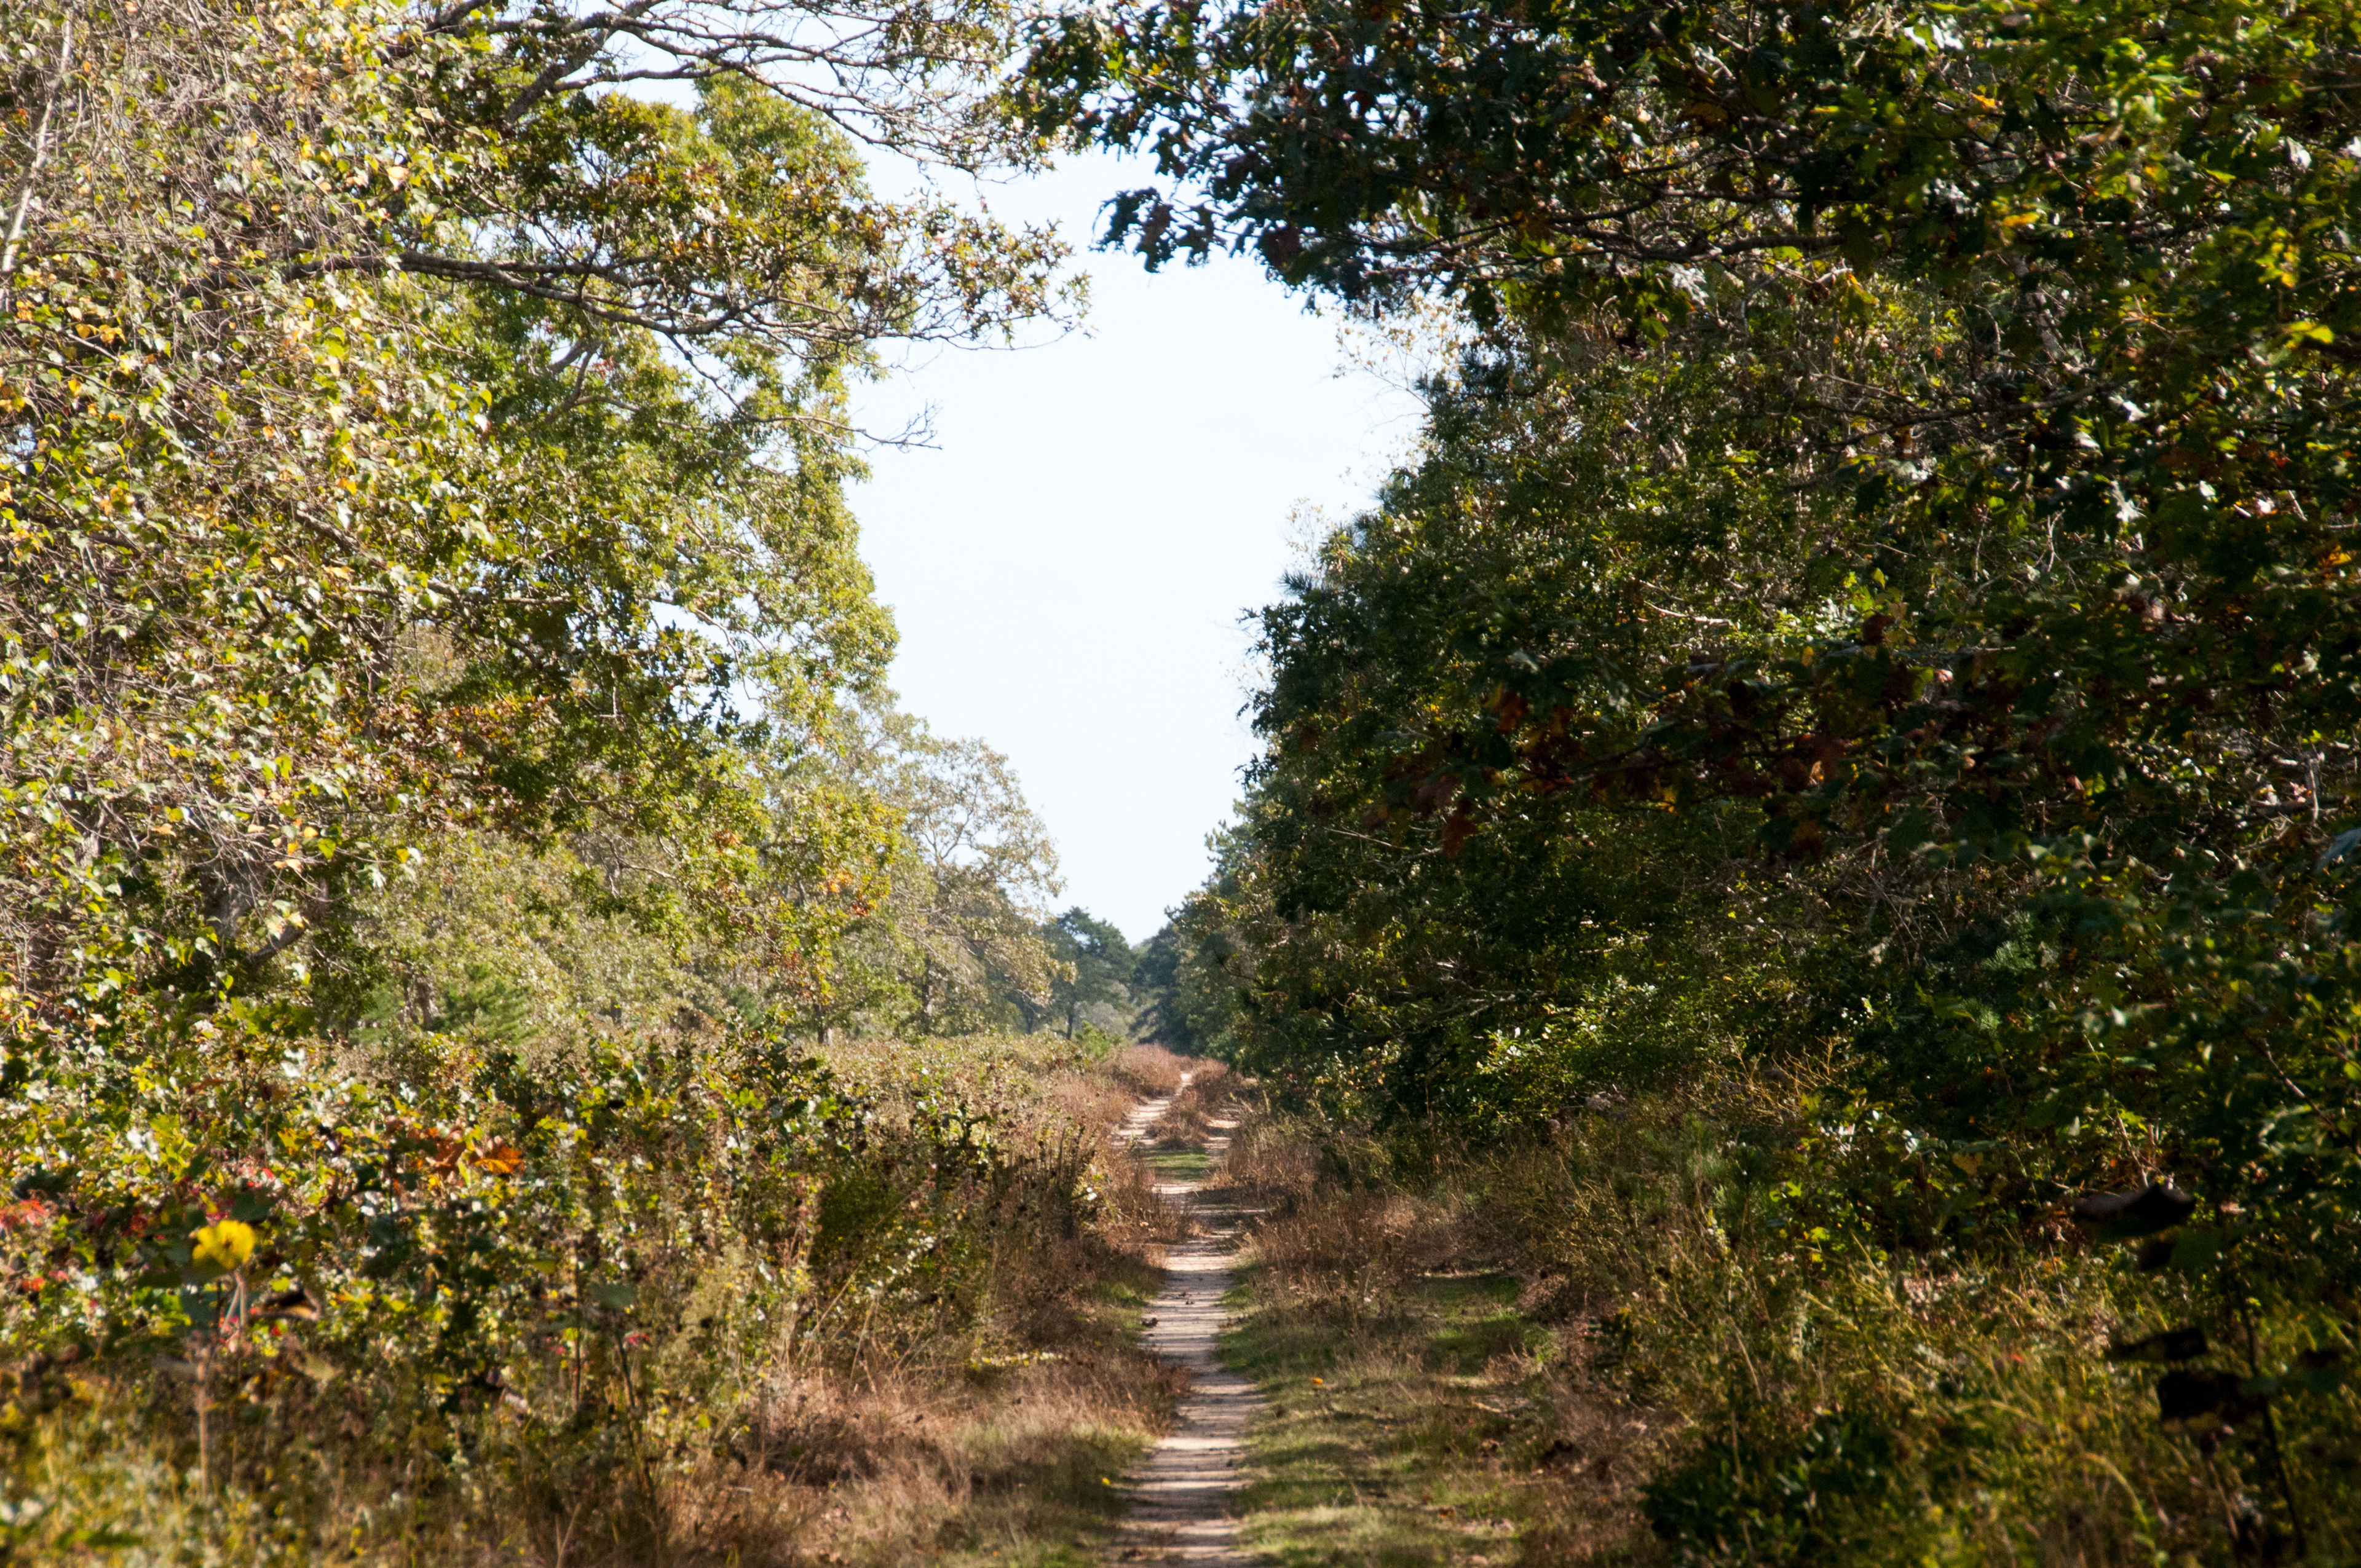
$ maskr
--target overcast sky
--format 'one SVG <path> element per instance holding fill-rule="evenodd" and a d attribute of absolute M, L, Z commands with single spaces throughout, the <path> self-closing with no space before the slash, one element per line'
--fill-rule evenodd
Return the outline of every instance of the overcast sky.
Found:
<path fill-rule="evenodd" d="M 945 734 L 979 736 L 1008 755 L 1060 846 L 1068 905 L 1080 904 L 1142 940 L 1207 870 L 1204 839 L 1228 814 L 1254 740 L 1240 715 L 1250 639 L 1239 615 L 1273 598 L 1290 555 L 1290 515 L 1306 503 L 1340 518 L 1356 510 L 1416 432 L 1416 400 L 1375 373 L 1347 371 L 1334 317 L 1317 317 L 1249 263 L 1228 260 L 1148 276 L 1135 259 L 1085 249 L 1097 203 L 1137 177 L 1107 159 L 1092 157 L 1034 181 L 986 192 L 994 211 L 1012 219 L 1055 219 L 1075 242 L 1093 292 L 1083 332 L 1019 351 L 926 350 L 859 399 L 863 424 L 885 432 L 931 406 L 932 448 L 875 451 L 875 478 L 852 497 L 881 598 L 894 609 L 901 640 L 893 678 L 906 707 Z"/>

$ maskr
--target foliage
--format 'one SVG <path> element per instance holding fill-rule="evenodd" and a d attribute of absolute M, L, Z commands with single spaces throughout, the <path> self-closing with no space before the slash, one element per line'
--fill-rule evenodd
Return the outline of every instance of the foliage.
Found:
<path fill-rule="evenodd" d="M 1005 757 L 980 740 L 939 738 L 922 722 L 874 698 L 865 711 L 844 715 L 828 753 L 805 771 L 822 789 L 850 788 L 885 806 L 897 827 L 887 892 L 864 905 L 864 916 L 837 946 L 810 1014 L 821 1031 L 879 1029 L 922 1036 L 1031 1025 L 1047 1003 L 1059 970 L 1042 932 L 1047 901 L 1060 888 L 1055 850 Z"/>
<path fill-rule="evenodd" d="M 1822 1346 L 1872 1319 L 1850 1259 L 1967 1275 L 2098 1243 L 2186 1285 L 2183 1326 L 2279 1350 L 2154 1390 L 2177 1423 L 2253 1430 L 2280 1356 L 2343 1354 L 2361 1269 L 2355 856 L 2356 611 L 2350 272 L 2361 166 L 2345 82 L 2357 44 L 2348 7 L 2299 4 L 2271 15 L 2064 0 L 2038 6 L 1365 6 L 1130 5 L 1042 24 L 1027 91 L 1038 124 L 1155 152 L 1166 186 L 1117 200 L 1108 233 L 1157 263 L 1229 244 L 1375 316 L 1427 296 L 1458 307 L 1473 344 L 1432 382 L 1424 445 L 1264 617 L 1263 762 L 1222 868 L 1180 927 L 1244 1061 L 1345 1124 L 1544 1141 L 1652 1089 L 1740 1069 L 1807 1078 L 1771 1168 L 1825 1205 L 1794 1268 L 1831 1313 L 1797 1334 Z M 1656 1495 L 1687 1548 L 1806 1561 L 1868 1548 L 1839 1535 L 1729 1537 L 1710 1465 L 1831 1497 L 1851 1464 L 1926 1442 L 1965 1466 L 1971 1434 L 1830 1385 L 1824 1427 L 1749 1449 L 1745 1416 Z M 2228 1466 L 2256 1515 L 2202 1550 L 2264 1561 L 2323 1531 L 2267 1439 Z M 2063 1294 L 2029 1317 L 2027 1332 L 2095 1350 Z M 2034 1382 L 2065 1409 L 2084 1381 L 2062 1354 Z M 1934 1329 L 1890 1324 L 1896 1344 L 1954 1356 Z M 1907 1505 L 1861 1493 L 1865 1519 Z M 2154 1221 L 2110 1218 L 2108 1192 Z"/>
<path fill-rule="evenodd" d="M 1179 969 L 1183 948 L 1175 927 L 1169 921 L 1136 950 L 1132 987 L 1146 1005 L 1137 1024 L 1144 1037 L 1195 1052 L 1199 1045 L 1174 1005 Z"/>
<path fill-rule="evenodd" d="M 1067 1255 L 1105 1195 L 1098 1125 L 1065 1119 L 1044 1098 L 1072 1063 L 990 1040 L 922 1064 L 858 1057 L 834 1067 L 758 1032 L 708 1026 L 513 1048 L 486 1042 L 480 1017 L 415 1041 L 400 1080 L 370 1083 L 334 1074 L 302 1045 L 233 1061 L 216 1046 L 146 1090 L 94 1066 L 93 1102 L 143 1120 L 131 1133 L 85 1121 L 79 1144 L 38 1146 L 30 1196 L 12 1207 L 11 1343 L 64 1346 L 19 1365 L 21 1393 L 5 1425 L 12 1515 L 36 1556 L 86 1533 L 170 1556 L 178 1530 L 257 1510 L 248 1554 L 303 1560 L 353 1531 L 428 1530 L 464 1541 L 597 1528 L 636 1540 L 655 1537 L 703 1473 L 780 1443 L 779 1389 L 851 1364 L 1030 1354 L 1027 1293 L 1066 1284 L 1002 1261 Z M 225 1125 L 258 1138 L 258 1155 L 208 1168 L 180 1163 L 222 1143 Z M 152 1169 L 100 1171 L 92 1151 L 123 1141 L 155 1148 Z M 219 1501 L 183 1519 L 175 1473 L 185 1465 Z M 188 1452 L 191 1399 L 212 1413 L 209 1455 Z M 251 1254 L 209 1259 L 225 1233 Z M 100 1478 L 60 1491 L 60 1465 Z"/>
<path fill-rule="evenodd" d="M 2165 1330 L 2191 1310 L 2188 1277 L 2141 1272 L 2119 1249 L 2011 1248 L 1966 1261 L 1940 1253 L 1883 1255 L 1834 1234 L 1850 1195 L 1799 1188 L 1775 1157 L 1800 1121 L 1772 1085 L 1719 1075 L 1582 1116 L 1547 1144 L 1442 1153 L 1376 1149 L 1281 1114 L 1250 1121 L 1233 1150 L 1234 1175 L 1262 1207 L 1251 1308 L 1232 1346 L 1276 1402 L 1257 1433 L 1266 1541 L 1297 1561 L 1352 1561 L 1355 1541 L 1385 1540 L 1408 1561 L 1440 1560 L 1462 1517 L 1513 1525 L 1522 1562 L 1650 1561 L 1652 1534 L 1684 1563 L 2217 1562 L 2294 1551 L 2240 1475 L 2287 1485 L 2313 1561 L 2342 1562 L 2353 1542 L 2352 1391 L 2320 1383 L 2312 1368 L 2350 1345 L 2350 1328 L 2281 1319 L 2226 1344 Z M 2158 1421 L 2158 1391 L 2178 1377 L 2279 1387 L 2271 1429 L 2248 1416 L 2235 1433 Z M 1880 1160 L 1822 1160 L 1823 1178 L 1876 1180 Z"/>
<path fill-rule="evenodd" d="M 1050 1005 L 1062 1018 L 1066 1038 L 1073 1039 L 1086 1010 L 1096 1009 L 1116 1014 L 1130 1002 L 1130 984 L 1137 963 L 1130 945 L 1118 928 L 1076 905 L 1052 920 L 1043 930 L 1054 959 L 1065 970 L 1052 981 Z"/>
<path fill-rule="evenodd" d="M 1245 974 L 1236 971 L 1246 954 L 1233 933 L 1231 912 L 1244 892 L 1232 870 L 1240 843 L 1235 833 L 1225 831 L 1213 836 L 1217 870 L 1205 886 L 1190 894 L 1171 913 L 1167 925 L 1139 948 L 1133 985 L 1148 1003 L 1141 1025 L 1148 1036 L 1190 1052 L 1228 1058 L 1236 1054 L 1240 1045 L 1232 1029 L 1233 1014 L 1243 1004 Z"/>
<path fill-rule="evenodd" d="M 939 1069 L 841 1077 L 800 1043 L 879 911 L 941 889 L 911 875 L 933 806 L 840 766 L 853 704 L 879 702 L 894 632 L 860 559 L 844 488 L 862 475 L 844 389 L 893 339 L 983 340 L 1063 307 L 1057 242 L 931 197 L 887 202 L 864 183 L 864 141 L 978 170 L 1034 156 L 994 95 L 1013 19 L 994 5 L 0 5 L 0 1112 L 10 1198 L 0 1219 L 0 1359 L 20 1397 L 0 1418 L 8 1552 L 295 1561 L 511 1538 L 555 1560 L 585 1524 L 657 1552 L 679 1477 L 742 1446 L 780 1382 L 884 1354 L 935 1355 L 991 1314 L 997 1244 L 1065 1247 L 1099 1201 L 1091 1129 Z M 990 773 L 988 753 L 932 741 L 934 754 Z M 1000 777 L 1035 861 L 1047 840 Z"/>
<path fill-rule="evenodd" d="M 9 33 L 18 57 L 17 211 L 36 217 L 11 248 L 4 381 L 21 432 L 10 475 L 11 939 L 26 995 L 45 999 L 114 963 L 191 992 L 243 981 L 335 916 L 345 889 L 401 862 L 411 836 L 458 821 L 531 834 L 609 817 L 656 827 L 674 806 L 736 788 L 734 692 L 748 686 L 798 730 L 817 721 L 840 684 L 869 682 L 890 645 L 838 494 L 850 475 L 834 388 L 877 334 L 977 330 L 1042 307 L 1039 241 L 972 232 L 939 260 L 904 234 L 920 219 L 867 197 L 843 138 L 794 106 L 717 76 L 690 111 L 581 93 L 563 71 L 488 124 L 482 99 L 520 85 L 499 26 L 421 34 L 399 10 L 51 14 L 27 5 Z M 636 236 L 689 224 L 644 273 L 612 255 L 619 219 Z"/>

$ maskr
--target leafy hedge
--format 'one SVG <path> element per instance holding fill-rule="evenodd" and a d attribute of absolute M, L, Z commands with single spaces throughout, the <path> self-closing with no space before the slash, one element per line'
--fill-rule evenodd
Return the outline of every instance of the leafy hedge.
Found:
<path fill-rule="evenodd" d="M 540 1530 L 586 1505 L 604 1530 L 655 1539 L 672 1481 L 714 1460 L 754 1456 L 781 1378 L 914 1354 L 959 1364 L 994 1303 L 995 1259 L 1076 1234 L 1096 1212 L 1102 1135 L 1039 1101 L 1039 1065 L 989 1069 L 1000 1047 L 859 1082 L 774 1036 L 721 1026 L 522 1051 L 462 1034 L 424 1039 L 395 1071 L 359 1071 L 253 1019 L 247 1033 L 137 1064 L 96 1058 L 28 1093 L 5 1135 L 31 1157 L 0 1237 L 8 1291 L 0 1330 L 16 1354 L 18 1394 L 6 1420 L 16 1546 L 35 1555 L 103 1537 L 170 1556 L 175 1532 L 245 1513 L 239 1552 L 305 1561 L 347 1532 Z M 76 1487 L 37 1479 L 62 1463 L 91 1469 Z"/>

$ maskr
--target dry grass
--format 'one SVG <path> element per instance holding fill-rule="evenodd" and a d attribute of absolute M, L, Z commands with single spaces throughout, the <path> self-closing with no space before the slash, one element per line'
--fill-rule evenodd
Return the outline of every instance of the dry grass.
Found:
<path fill-rule="evenodd" d="M 2188 1287 L 2097 1249 L 2020 1247 L 1922 1256 L 1799 1239 L 1748 1217 L 1746 1147 L 1689 1101 L 1664 1096 L 1564 1129 L 1545 1145 L 1430 1162 L 1417 1186 L 1389 1179 L 1385 1148 L 1261 1116 L 1235 1138 L 1228 1181 L 1268 1211 L 1252 1233 L 1251 1309 L 1228 1350 L 1275 1401 L 1249 1438 L 1259 1466 L 1249 1496 L 1248 1542 L 1287 1564 L 1650 1562 L 1666 1553 L 1649 1523 L 1680 1535 L 1687 1561 L 1905 1565 L 1931 1562 L 2105 1568 L 2156 1563 L 2293 1562 L 2292 1548 L 2263 1532 L 2257 1473 L 2281 1463 L 2320 1563 L 2353 1561 L 2355 1533 L 2337 1477 L 2357 1475 L 2354 1389 L 2278 1399 L 2271 1428 L 2194 1440 L 2158 1425 L 2156 1368 L 2109 1359 L 2107 1346 L 2189 1319 Z M 2318 1328 L 2262 1321 L 2255 1363 L 2288 1365 Z M 2286 1455 L 2246 1456 L 2243 1480 L 2232 1445 L 2269 1442 Z"/>
<path fill-rule="evenodd" d="M 995 1256 L 990 1302 L 972 1325 L 959 1363 L 878 1354 L 858 1367 L 802 1366 L 778 1379 L 722 1459 L 683 1479 L 672 1504 L 681 1560 L 775 1568 L 811 1563 L 1095 1563 L 1118 1511 L 1109 1482 L 1167 1425 L 1184 1379 L 1137 1347 L 1137 1317 L 1159 1288 L 1165 1248 L 1180 1237 L 1185 1218 L 1156 1197 L 1149 1172 L 1105 1141 L 1140 1099 L 1177 1084 L 1183 1066 L 1161 1048 L 1133 1047 L 1097 1066 L 1049 1054 L 1032 1067 L 1027 1091 L 1052 1119 L 1088 1129 L 1104 1151 L 1088 1177 L 1094 1207 L 1081 1234 Z M 994 1067 L 973 1069 L 972 1087 L 991 1088 Z"/>
<path fill-rule="evenodd" d="M 1322 1163 L 1319 1144 L 1307 1131 L 1292 1126 L 1285 1118 L 1269 1113 L 1248 1117 L 1234 1132 L 1218 1183 L 1239 1190 L 1262 1205 L 1282 1207 L 1301 1203 L 1312 1194 L 1320 1180 Z"/>
<path fill-rule="evenodd" d="M 909 1374 L 865 1384 L 818 1376 L 782 1380 L 758 1430 L 747 1431 L 732 1456 L 685 1479 L 674 1497 L 675 1562 L 728 1563 L 752 1568 L 795 1568 L 802 1563 L 899 1564 L 917 1561 L 1089 1562 L 1115 1517 L 1115 1497 L 1102 1477 L 1117 1474 L 1163 1426 L 1182 1388 L 1174 1374 L 1132 1348 L 1118 1314 L 1100 1314 L 1055 1360 L 975 1370 L 957 1380 Z"/>
<path fill-rule="evenodd" d="M 792 1341 L 774 1323 L 727 1343 L 708 1331 L 762 1262 L 738 1249 L 667 1260 L 640 1279 L 647 1335 L 591 1335 L 590 1353 L 630 1359 L 623 1377 L 584 1381 L 573 1421 L 527 1412 L 535 1387 L 460 1387 L 462 1444 L 385 1440 L 399 1393 L 429 1409 L 439 1397 L 398 1353 L 366 1377 L 322 1365 L 297 1333 L 214 1411 L 212 1486 L 198 1481 L 188 1381 L 148 1356 L 0 1365 L 0 1561 L 147 1564 L 446 1562 L 457 1568 L 670 1568 L 1096 1563 L 1116 1523 L 1115 1477 L 1169 1422 L 1180 1380 L 1137 1346 L 1138 1316 L 1159 1289 L 1163 1252 L 1185 1223 L 1108 1137 L 1139 1097 L 1130 1080 L 1179 1079 L 1168 1052 L 1131 1052 L 1123 1080 L 1062 1042 L 1034 1038 L 847 1046 L 830 1055 L 873 1091 L 865 1152 L 842 1166 L 814 1204 L 849 1193 L 840 1239 L 814 1249 Z M 994 1163 L 959 1166 L 915 1118 L 916 1094 L 953 1097 L 994 1129 Z"/>
<path fill-rule="evenodd" d="M 1212 1134 L 1212 1121 L 1232 1107 L 1239 1091 L 1236 1077 L 1219 1062 L 1191 1059 L 1185 1063 L 1191 1078 L 1185 1087 L 1178 1088 L 1165 1110 L 1145 1132 L 1142 1142 L 1153 1148 L 1176 1152 L 1201 1146 Z"/>
<path fill-rule="evenodd" d="M 1146 1100 L 1175 1093 L 1180 1088 L 1183 1073 L 1198 1064 L 1180 1057 L 1159 1046 L 1140 1044 L 1123 1047 L 1108 1059 L 1102 1069 L 1111 1080 Z"/>
<path fill-rule="evenodd" d="M 1238 1130 L 1225 1179 L 1241 1199 L 1267 1209 L 1250 1229 L 1249 1307 L 1226 1352 L 1273 1397 L 1272 1409 L 1249 1435 L 1257 1467 L 1247 1495 L 1249 1544 L 1286 1564 L 1576 1563 L 1645 1560 L 1654 1551 L 1635 1505 L 1658 1423 L 1588 1377 L 1568 1348 L 1580 1331 L 1553 1331 L 1518 1309 L 1522 1282 L 1502 1267 L 1468 1197 L 1322 1179 L 1323 1152 L 1305 1131 L 1260 1116 Z"/>
<path fill-rule="evenodd" d="M 1110 1158 L 1100 1190 L 1104 1200 L 1097 1226 L 1111 1245 L 1124 1247 L 1153 1268 L 1160 1270 L 1165 1263 L 1165 1249 L 1195 1232 L 1189 1209 L 1166 1201 L 1156 1191 L 1157 1173 L 1150 1166 L 1133 1157 Z"/>
<path fill-rule="evenodd" d="M 1063 1077 L 1048 1085 L 1043 1097 L 1051 1107 L 1078 1124 L 1107 1134 L 1119 1127 L 1140 1096 L 1106 1075 L 1076 1073 Z"/>

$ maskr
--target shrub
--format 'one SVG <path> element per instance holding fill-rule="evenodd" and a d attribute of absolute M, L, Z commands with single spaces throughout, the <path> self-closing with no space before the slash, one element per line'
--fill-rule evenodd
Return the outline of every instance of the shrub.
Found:
<path fill-rule="evenodd" d="M 166 1555 L 230 1527 L 258 1559 L 436 1534 L 480 1541 L 519 1530 L 555 1557 L 566 1534 L 662 1540 L 675 1480 L 719 1457 L 775 1447 L 780 1392 L 844 1370 L 930 1359 L 956 1367 L 1025 1339 L 1028 1313 L 1090 1270 L 1074 1254 L 1108 1193 L 1101 1131 L 1057 1113 L 1028 1070 L 930 1062 L 921 1051 L 865 1080 L 756 1031 L 728 1027 L 539 1044 L 532 1053 L 445 1035 L 408 1041 L 396 1075 L 254 1020 L 243 1035 L 161 1052 L 78 1059 L 22 1101 L 6 1131 L 26 1159 L 0 1240 L 0 1331 L 19 1395 L 1 1428 L 19 1547 L 35 1556 L 117 1538 Z M 247 1238 L 235 1258 L 208 1250 L 219 1234 Z"/>

